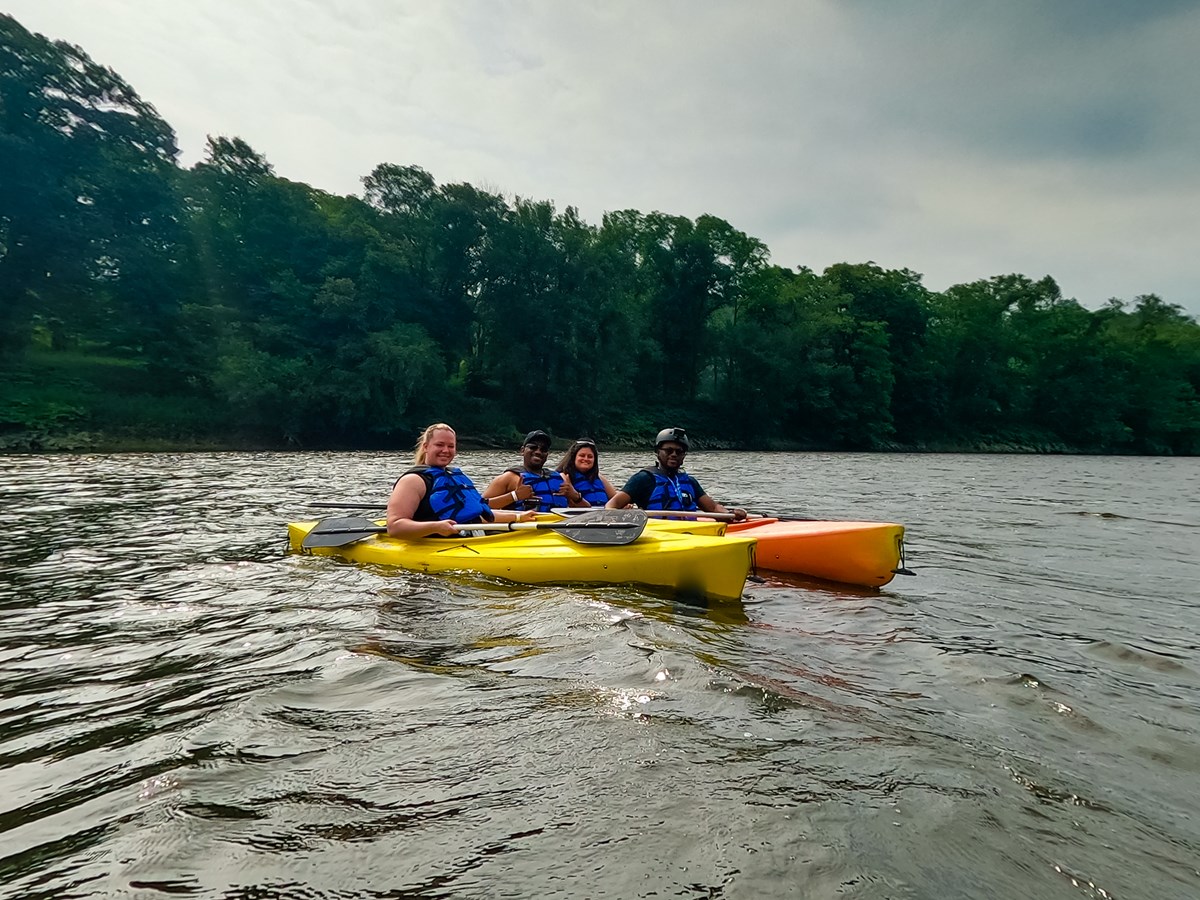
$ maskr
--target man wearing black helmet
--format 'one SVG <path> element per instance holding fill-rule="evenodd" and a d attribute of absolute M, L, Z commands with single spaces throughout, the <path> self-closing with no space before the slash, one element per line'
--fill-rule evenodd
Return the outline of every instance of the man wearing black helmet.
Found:
<path fill-rule="evenodd" d="M 637 471 L 605 505 L 609 508 L 624 508 L 632 503 L 645 510 L 669 510 L 732 513 L 737 520 L 745 519 L 748 513 L 742 508 L 728 509 L 710 497 L 695 478 L 682 470 L 683 461 L 691 445 L 685 430 L 681 428 L 665 428 L 658 433 L 655 440 L 656 465 Z"/>

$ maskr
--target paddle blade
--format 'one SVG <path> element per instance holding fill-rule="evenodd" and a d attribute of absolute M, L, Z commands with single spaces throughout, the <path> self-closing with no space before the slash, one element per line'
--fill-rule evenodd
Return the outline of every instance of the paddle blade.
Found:
<path fill-rule="evenodd" d="M 634 509 L 596 509 L 577 516 L 566 523 L 538 526 L 556 531 L 568 539 L 580 544 L 616 546 L 630 544 L 637 540 L 645 530 L 647 518 L 643 511 Z"/>
<path fill-rule="evenodd" d="M 301 545 L 303 549 L 309 549 L 327 547 L 342 547 L 377 534 L 386 533 L 386 529 L 369 519 L 358 517 L 338 517 L 321 520 L 303 540 Z"/>

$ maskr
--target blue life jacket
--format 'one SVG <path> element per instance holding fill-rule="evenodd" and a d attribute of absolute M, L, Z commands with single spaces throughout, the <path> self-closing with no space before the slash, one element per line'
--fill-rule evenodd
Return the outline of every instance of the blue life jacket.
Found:
<path fill-rule="evenodd" d="M 586 476 L 576 471 L 572 476 L 572 484 L 579 492 L 593 507 L 604 506 L 609 498 L 599 474 L 592 477 Z"/>
<path fill-rule="evenodd" d="M 569 500 L 564 496 L 553 493 L 563 486 L 563 475 L 557 471 L 544 469 L 540 475 L 521 468 L 513 467 L 505 470 L 519 474 L 523 483 L 530 486 L 534 492 L 534 496 L 520 503 L 525 510 L 534 509 L 541 512 L 547 512 L 553 509 L 569 506 Z"/>
<path fill-rule="evenodd" d="M 417 466 L 403 474 L 419 474 L 425 482 L 426 491 L 415 512 L 413 518 L 418 521 L 452 520 L 460 524 L 474 524 L 493 521 L 494 517 L 490 508 L 482 498 L 471 480 L 457 467 L 446 468 L 429 466 Z"/>
<path fill-rule="evenodd" d="M 691 511 L 699 509 L 697 502 L 699 491 L 697 484 L 686 472 L 680 471 L 676 477 L 670 477 L 657 467 L 651 467 L 643 470 L 654 476 L 655 484 L 646 506 L 650 510 L 668 510 Z"/>

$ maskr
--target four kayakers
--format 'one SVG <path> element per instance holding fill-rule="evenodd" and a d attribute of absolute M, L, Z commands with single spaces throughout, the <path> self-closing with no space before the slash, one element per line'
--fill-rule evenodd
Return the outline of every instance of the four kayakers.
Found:
<path fill-rule="evenodd" d="M 526 521 L 534 518 L 536 513 L 504 510 L 494 512 L 482 498 L 472 482 L 459 468 L 451 466 L 456 454 L 456 432 L 446 423 L 436 423 L 426 428 L 418 440 L 414 454 L 414 467 L 405 472 L 395 483 L 387 505 L 387 531 L 390 536 L 418 537 L 434 535 L 455 536 L 462 532 L 455 526 L 495 521 L 501 522 Z"/>
<path fill-rule="evenodd" d="M 555 469 L 564 475 L 582 496 L 584 502 L 579 506 L 603 507 L 615 493 L 615 489 L 600 471 L 598 449 L 595 442 L 587 438 L 582 438 L 573 442 Z"/>
<path fill-rule="evenodd" d="M 607 507 L 619 509 L 627 507 L 632 503 L 645 510 L 669 510 L 732 513 L 736 520 L 746 519 L 747 511 L 741 508 L 728 509 L 711 498 L 695 478 L 681 469 L 691 443 L 683 428 L 665 428 L 658 432 L 655 441 L 656 464 L 635 473 L 615 495 L 605 503 Z"/>
<path fill-rule="evenodd" d="M 482 495 L 492 509 L 516 507 L 546 512 L 559 508 L 588 506 L 581 494 L 560 472 L 545 468 L 551 441 L 548 434 L 540 429 L 527 433 L 521 447 L 522 465 L 508 468 L 489 483 Z"/>
<path fill-rule="evenodd" d="M 655 437 L 655 465 L 636 472 L 619 491 L 600 472 L 598 447 L 592 439 L 582 438 L 572 443 L 555 470 L 545 468 L 551 442 L 548 434 L 540 429 L 529 432 L 521 445 L 522 465 L 509 468 L 492 480 L 481 495 L 463 471 L 451 465 L 457 453 L 456 434 L 451 426 L 441 422 L 427 427 L 417 441 L 412 467 L 397 480 L 387 506 L 387 532 L 393 536 L 455 535 L 461 533 L 458 525 L 532 520 L 537 513 L 566 508 L 606 507 L 620 509 L 633 505 L 645 510 L 731 513 L 737 521 L 748 517 L 744 508 L 728 509 L 710 497 L 695 477 L 683 470 L 683 463 L 691 443 L 684 428 L 663 428 Z"/>

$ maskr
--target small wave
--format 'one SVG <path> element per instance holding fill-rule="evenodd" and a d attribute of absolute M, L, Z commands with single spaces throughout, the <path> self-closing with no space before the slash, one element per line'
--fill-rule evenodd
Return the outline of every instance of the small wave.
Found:
<path fill-rule="evenodd" d="M 1136 665 L 1157 671 L 1174 673 L 1187 671 L 1188 667 L 1177 661 L 1174 654 L 1149 648 L 1135 647 L 1106 640 L 1101 640 L 1093 642 L 1089 649 L 1093 655 L 1112 662 Z"/>
<path fill-rule="evenodd" d="M 1200 528 L 1200 523 L 1181 522 L 1172 520 L 1163 520 L 1154 518 L 1125 515 L 1109 512 L 1098 512 L 1083 510 L 1075 510 L 1067 514 L 1082 517 L 1135 521 L 1166 525 L 1185 528 Z"/>

